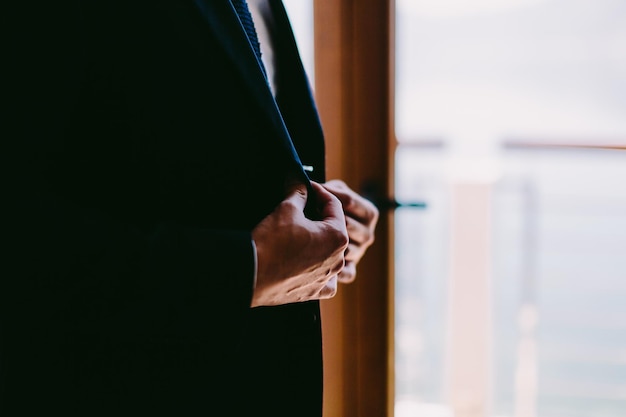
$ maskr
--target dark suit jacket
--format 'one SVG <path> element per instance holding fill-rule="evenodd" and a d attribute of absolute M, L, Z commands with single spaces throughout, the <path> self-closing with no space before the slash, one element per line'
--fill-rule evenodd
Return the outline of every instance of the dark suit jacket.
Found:
<path fill-rule="evenodd" d="M 28 2 L 27 9 L 15 15 L 16 28 L 11 33 L 10 75 L 11 133 L 11 186 L 8 194 L 11 247 L 9 273 L 1 277 L 0 378 L 0 416 L 27 415 L 150 415 L 319 416 L 321 412 L 321 351 L 319 309 L 316 302 L 250 310 L 254 265 L 250 232 L 284 197 L 285 179 L 295 176 L 308 182 L 300 162 L 315 167 L 314 180 L 323 181 L 324 157 L 322 131 L 284 9 L 276 0 L 280 96 L 274 101 L 229 0 L 63 0 Z"/>

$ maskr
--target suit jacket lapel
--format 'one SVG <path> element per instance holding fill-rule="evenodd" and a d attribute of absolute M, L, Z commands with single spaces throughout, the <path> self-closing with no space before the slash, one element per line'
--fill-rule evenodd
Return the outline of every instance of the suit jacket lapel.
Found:
<path fill-rule="evenodd" d="M 241 25 L 234 9 L 229 0 L 193 0 L 208 24 L 209 28 L 221 43 L 245 82 L 253 94 L 259 105 L 273 125 L 279 139 L 288 152 L 293 157 L 295 172 L 308 182 L 308 176 L 304 171 L 298 154 L 292 142 L 288 131 L 257 59 L 245 33 L 244 29 Z"/>
<path fill-rule="evenodd" d="M 290 132 L 295 146 L 298 150 L 303 163 L 314 167 L 312 178 L 323 183 L 325 173 L 324 160 L 325 156 L 323 132 L 310 84 L 302 63 L 295 38 L 285 9 L 282 0 L 269 0 L 271 6 L 275 24 L 274 47 L 276 51 L 278 92 L 277 101 L 283 118 Z"/>

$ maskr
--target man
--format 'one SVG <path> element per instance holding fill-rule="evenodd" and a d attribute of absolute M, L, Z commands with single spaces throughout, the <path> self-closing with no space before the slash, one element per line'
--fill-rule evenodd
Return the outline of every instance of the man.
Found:
<path fill-rule="evenodd" d="M 284 9 L 279 0 L 263 5 L 263 24 L 273 59 L 263 62 L 241 2 L 225 0 L 64 0 L 56 2 L 28 2 L 29 10 L 15 16 L 20 28 L 13 32 L 11 118 L 16 125 L 15 182 L 10 189 L 12 264 L 18 272 L 1 281 L 0 416 L 57 414 L 82 416 L 145 415 L 321 416 L 322 370 L 319 300 L 335 295 L 337 281 L 352 282 L 356 264 L 372 242 L 377 210 L 340 181 L 325 182 L 322 130 Z"/>

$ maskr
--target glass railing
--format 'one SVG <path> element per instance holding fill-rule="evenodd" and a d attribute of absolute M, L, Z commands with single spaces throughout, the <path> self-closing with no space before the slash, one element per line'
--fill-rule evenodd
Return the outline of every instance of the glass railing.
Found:
<path fill-rule="evenodd" d="M 399 146 L 396 158 L 397 198 L 427 200 L 428 210 L 399 209 L 396 214 L 396 417 L 438 416 L 473 417 L 621 417 L 626 409 L 626 185 L 626 151 L 543 145 L 509 141 L 496 158 L 497 174 L 480 179 L 451 175 L 445 147 Z"/>

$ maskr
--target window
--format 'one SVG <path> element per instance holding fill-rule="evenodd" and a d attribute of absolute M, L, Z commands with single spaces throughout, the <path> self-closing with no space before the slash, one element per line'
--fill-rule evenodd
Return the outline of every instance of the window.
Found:
<path fill-rule="evenodd" d="M 626 146 L 626 3 L 610 0 L 396 0 L 396 133 L 399 144 L 396 155 L 396 195 L 400 201 L 424 200 L 427 210 L 399 208 L 395 225 L 396 416 L 607 417 L 623 415 L 626 405 L 626 151 L 601 149 Z"/>

